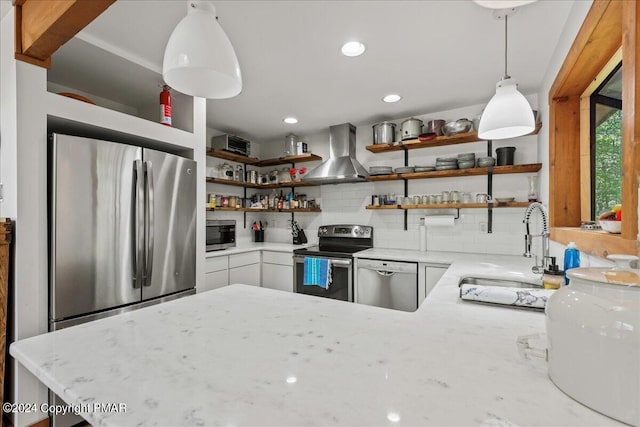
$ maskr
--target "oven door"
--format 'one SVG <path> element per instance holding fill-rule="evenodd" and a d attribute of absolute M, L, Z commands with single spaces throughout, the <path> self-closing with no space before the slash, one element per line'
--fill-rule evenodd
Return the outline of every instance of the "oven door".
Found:
<path fill-rule="evenodd" d="M 303 284 L 304 272 L 304 256 L 296 256 L 293 257 L 294 265 L 294 276 L 295 292 L 305 294 L 335 299 L 345 301 L 353 302 L 353 260 L 348 258 L 338 258 L 316 257 L 330 260 L 332 272 L 332 281 L 328 289 L 326 290 L 318 286 L 306 286 Z"/>

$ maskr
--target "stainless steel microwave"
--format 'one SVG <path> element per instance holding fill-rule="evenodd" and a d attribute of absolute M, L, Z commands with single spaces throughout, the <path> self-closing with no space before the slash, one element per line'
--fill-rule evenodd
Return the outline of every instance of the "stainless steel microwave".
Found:
<path fill-rule="evenodd" d="M 207 220 L 206 225 L 206 251 L 214 251 L 236 246 L 236 220 Z"/>
<path fill-rule="evenodd" d="M 246 156 L 250 156 L 250 141 L 244 139 L 237 136 L 225 134 L 221 135 L 212 137 L 211 142 L 211 148 L 215 150 L 222 150 L 234 153 L 239 155 Z"/>

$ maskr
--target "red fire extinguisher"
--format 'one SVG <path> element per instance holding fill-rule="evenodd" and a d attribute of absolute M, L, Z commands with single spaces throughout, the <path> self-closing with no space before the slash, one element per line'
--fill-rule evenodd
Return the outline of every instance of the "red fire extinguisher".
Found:
<path fill-rule="evenodd" d="M 171 95 L 169 91 L 170 87 L 167 85 L 163 85 L 163 89 L 160 95 L 160 123 L 167 126 L 172 126 L 172 118 Z"/>

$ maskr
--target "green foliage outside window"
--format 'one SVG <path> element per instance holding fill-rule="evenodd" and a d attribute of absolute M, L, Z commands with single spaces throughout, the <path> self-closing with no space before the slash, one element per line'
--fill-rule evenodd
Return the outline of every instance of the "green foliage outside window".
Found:
<path fill-rule="evenodd" d="M 622 110 L 615 110 L 609 117 L 596 127 L 595 187 L 595 208 L 596 215 L 611 209 L 615 205 L 621 203 L 622 176 Z"/>

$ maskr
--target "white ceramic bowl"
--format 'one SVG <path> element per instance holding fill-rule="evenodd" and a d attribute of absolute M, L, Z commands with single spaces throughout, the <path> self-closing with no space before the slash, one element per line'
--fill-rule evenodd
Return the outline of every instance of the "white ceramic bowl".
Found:
<path fill-rule="evenodd" d="M 599 220 L 600 226 L 601 224 L 602 229 L 610 233 L 616 234 L 620 234 L 621 232 L 621 221 L 609 220 Z"/>

